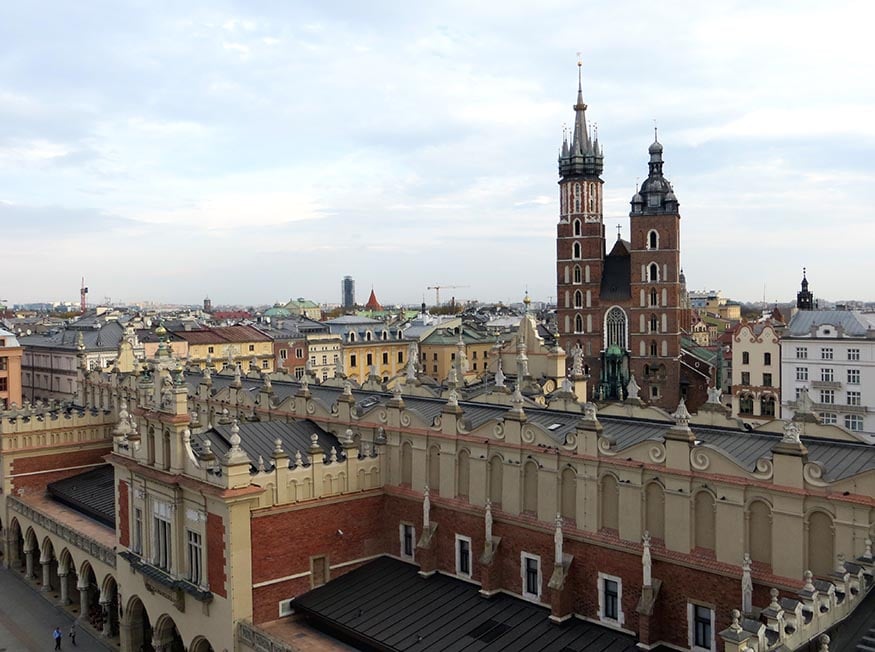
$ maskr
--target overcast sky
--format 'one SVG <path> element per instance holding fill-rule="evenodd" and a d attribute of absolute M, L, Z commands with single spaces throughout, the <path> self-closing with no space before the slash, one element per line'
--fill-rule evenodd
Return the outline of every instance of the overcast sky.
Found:
<path fill-rule="evenodd" d="M 264 304 L 299 296 L 338 303 L 342 275 L 356 278 L 358 300 L 365 301 L 372 284 L 383 303 L 418 302 L 434 283 L 465 286 L 441 296 L 518 301 L 527 287 L 535 300 L 555 297 L 556 159 L 563 123 L 572 123 L 577 82 L 576 51 L 582 52 L 584 97 L 605 151 L 606 223 L 610 239 L 620 223 L 627 237 L 629 203 L 637 179 L 645 176 L 654 120 L 665 148 L 665 170 L 681 202 L 683 263 L 690 289 L 717 288 L 738 299 L 787 300 L 795 296 L 804 265 L 817 297 L 873 299 L 875 224 L 870 194 L 875 180 L 875 67 L 871 33 L 875 8 L 872 2 L 787 2 L 426 2 L 159 1 L 3 2 L 0 21 L 0 235 L 3 244 L 0 300 L 78 300 L 79 279 L 85 275 L 92 300 L 198 303 L 208 294 L 215 304 Z"/>

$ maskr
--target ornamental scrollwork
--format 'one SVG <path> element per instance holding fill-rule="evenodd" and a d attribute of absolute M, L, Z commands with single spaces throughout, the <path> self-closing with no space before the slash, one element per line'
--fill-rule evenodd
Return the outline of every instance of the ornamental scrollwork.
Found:
<path fill-rule="evenodd" d="M 823 468 L 818 462 L 809 462 L 803 465 L 803 476 L 805 481 L 814 486 L 822 487 L 827 485 L 828 483 L 823 480 Z"/>
<path fill-rule="evenodd" d="M 708 469 L 711 461 L 709 456 L 704 451 L 697 449 L 693 449 L 690 454 L 690 463 L 693 468 L 698 471 L 704 471 Z"/>
<path fill-rule="evenodd" d="M 762 457 L 757 460 L 753 474 L 757 479 L 764 480 L 768 480 L 772 479 L 774 472 L 773 462 L 769 458 Z"/>
<path fill-rule="evenodd" d="M 650 447 L 648 452 L 650 460 L 655 463 L 660 464 L 664 463 L 666 459 L 666 450 L 664 445 L 660 444 L 656 444 Z"/>

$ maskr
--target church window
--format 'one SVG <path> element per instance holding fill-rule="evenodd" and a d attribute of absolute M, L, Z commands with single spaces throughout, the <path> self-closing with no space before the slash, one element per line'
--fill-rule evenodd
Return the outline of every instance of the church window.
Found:
<path fill-rule="evenodd" d="M 662 332 L 668 332 L 668 325 L 666 312 L 661 314 Z"/>
<path fill-rule="evenodd" d="M 657 306 L 658 304 L 658 297 L 656 289 L 651 289 L 650 292 L 650 306 Z"/>
<path fill-rule="evenodd" d="M 650 346 L 650 355 L 654 357 L 658 355 L 658 349 L 657 344 L 655 341 L 651 341 Z"/>
<path fill-rule="evenodd" d="M 576 290 L 574 294 L 574 308 L 581 308 L 583 304 L 582 294 L 580 290 Z"/>
<path fill-rule="evenodd" d="M 586 307 L 589 308 L 592 306 L 592 291 L 587 289 L 586 294 Z"/>
<path fill-rule="evenodd" d="M 579 219 L 575 219 L 573 225 L 573 233 L 576 237 L 581 235 L 581 222 Z"/>
<path fill-rule="evenodd" d="M 622 350 L 626 350 L 626 345 L 627 321 L 626 316 L 622 309 L 618 307 L 613 307 L 608 312 L 605 319 L 606 327 L 606 348 L 614 345 L 619 346 Z"/>
<path fill-rule="evenodd" d="M 580 243 L 576 242 L 573 245 L 573 258 L 576 259 L 580 259 L 581 257 L 581 248 Z"/>
<path fill-rule="evenodd" d="M 655 230 L 651 230 L 648 234 L 648 249 L 658 249 L 658 234 Z"/>
<path fill-rule="evenodd" d="M 568 266 L 564 266 L 564 283 L 567 284 L 570 282 L 570 271 Z"/>
<path fill-rule="evenodd" d="M 659 269 L 657 263 L 651 263 L 648 267 L 648 280 L 653 282 L 659 280 Z"/>
<path fill-rule="evenodd" d="M 577 284 L 581 283 L 582 278 L 580 266 L 575 265 L 574 269 L 574 273 L 573 275 L 574 279 L 574 283 Z"/>
<path fill-rule="evenodd" d="M 574 212 L 579 213 L 581 208 L 581 191 L 580 184 L 577 182 L 574 186 Z"/>
<path fill-rule="evenodd" d="M 590 266 L 586 264 L 585 268 L 584 279 L 586 283 L 590 283 Z"/>
<path fill-rule="evenodd" d="M 656 315 L 652 314 L 650 317 L 650 333 L 654 333 L 658 331 L 658 320 Z"/>
<path fill-rule="evenodd" d="M 575 315 L 575 333 L 582 333 L 583 331 L 583 322 L 582 318 L 580 314 Z"/>
<path fill-rule="evenodd" d="M 662 340 L 661 345 L 662 351 L 662 355 L 663 357 L 668 356 L 668 343 L 666 340 Z"/>
<path fill-rule="evenodd" d="M 591 213 L 595 212 L 595 185 L 592 183 L 590 183 L 589 192 L 589 212 Z"/>

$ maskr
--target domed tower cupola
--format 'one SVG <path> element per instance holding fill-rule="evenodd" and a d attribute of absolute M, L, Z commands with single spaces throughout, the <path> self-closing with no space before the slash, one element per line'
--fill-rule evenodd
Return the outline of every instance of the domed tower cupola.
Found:
<path fill-rule="evenodd" d="M 797 299 L 796 306 L 798 310 L 812 310 L 816 309 L 816 305 L 813 293 L 809 289 L 809 282 L 808 282 L 805 268 L 803 268 L 803 275 L 800 292 L 797 293 Z"/>
<path fill-rule="evenodd" d="M 599 177 L 603 170 L 603 153 L 598 141 L 597 131 L 590 133 L 586 119 L 586 113 L 587 105 L 583 102 L 582 89 L 582 62 L 578 61 L 579 84 L 576 104 L 573 106 L 575 113 L 574 126 L 569 143 L 567 131 L 563 136 L 563 140 L 558 161 L 560 178 L 564 179 L 574 177 Z"/>
<path fill-rule="evenodd" d="M 647 179 L 642 183 L 640 188 L 631 201 L 633 215 L 672 214 L 677 213 L 679 204 L 669 181 L 663 175 L 663 146 L 658 140 L 658 135 L 655 129 L 655 139 L 648 149 L 649 155 L 649 171 Z"/>

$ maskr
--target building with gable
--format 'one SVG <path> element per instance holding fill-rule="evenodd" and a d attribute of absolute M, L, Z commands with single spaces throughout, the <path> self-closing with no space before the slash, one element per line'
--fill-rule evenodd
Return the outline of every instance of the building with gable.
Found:
<path fill-rule="evenodd" d="M 0 410 L 22 403 L 21 372 L 22 348 L 14 334 L 0 328 Z"/>
<path fill-rule="evenodd" d="M 633 374 L 645 400 L 664 407 L 676 406 L 682 393 L 680 381 L 681 331 L 689 331 L 690 312 L 681 265 L 679 202 L 663 170 L 663 146 L 656 138 L 649 148 L 649 174 L 631 200 L 629 241 L 618 237 L 612 245 L 606 239 L 603 215 L 603 153 L 597 134 L 588 128 L 580 78 L 571 140 L 563 140 L 559 160 L 559 220 L 557 231 L 557 313 L 560 345 L 568 352 L 580 346 L 593 395 L 601 399 L 621 399 Z"/>
<path fill-rule="evenodd" d="M 731 382 L 732 416 L 748 421 L 761 421 L 781 418 L 781 351 L 780 338 L 784 328 L 784 324 L 769 319 L 755 323 L 743 322 L 732 331 L 731 357 L 732 378 Z"/>

